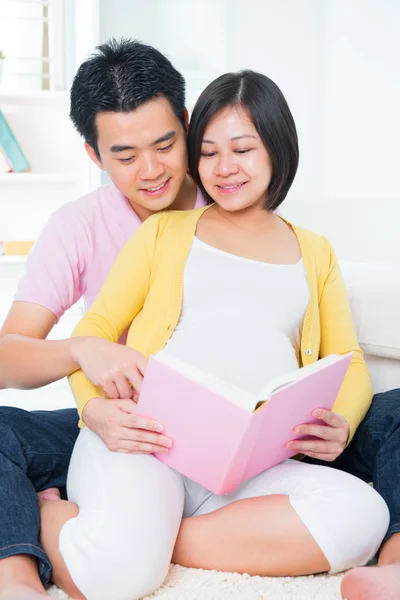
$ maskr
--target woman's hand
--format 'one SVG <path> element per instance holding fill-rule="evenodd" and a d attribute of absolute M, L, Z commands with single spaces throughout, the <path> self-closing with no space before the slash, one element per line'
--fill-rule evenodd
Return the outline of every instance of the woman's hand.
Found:
<path fill-rule="evenodd" d="M 295 427 L 294 432 L 301 435 L 314 436 L 321 439 L 311 440 L 293 440 L 285 444 L 287 448 L 294 451 L 319 460 L 330 462 L 334 461 L 343 451 L 346 446 L 349 436 L 349 424 L 343 417 L 325 409 L 317 409 L 312 412 L 314 417 L 322 420 L 325 424 L 321 425 L 315 424 L 302 424 Z"/>
<path fill-rule="evenodd" d="M 108 398 L 114 399 L 121 398 L 127 399 L 132 398 L 135 391 L 139 393 L 147 363 L 146 358 L 139 352 L 126 346 L 95 337 L 77 338 L 75 354 L 76 360 L 87 377 L 96 385 L 102 388 Z"/>
<path fill-rule="evenodd" d="M 93 398 L 84 406 L 82 418 L 86 425 L 99 436 L 110 450 L 123 453 L 141 453 L 148 454 L 156 452 L 167 452 L 172 446 L 172 440 L 163 434 L 163 425 L 147 417 L 136 415 L 136 403 L 130 399 L 111 399 Z"/>

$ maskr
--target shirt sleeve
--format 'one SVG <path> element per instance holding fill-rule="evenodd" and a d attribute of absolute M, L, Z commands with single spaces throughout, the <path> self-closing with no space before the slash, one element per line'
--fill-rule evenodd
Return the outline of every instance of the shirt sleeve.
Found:
<path fill-rule="evenodd" d="M 26 272 L 19 283 L 17 291 L 13 300 L 36 303 L 53 312 L 58 321 L 67 309 L 77 302 L 85 291 L 84 278 L 89 249 L 88 237 L 79 222 L 73 224 L 58 213 L 54 213 L 43 230 L 28 256 Z"/>
<path fill-rule="evenodd" d="M 353 350 L 353 357 L 333 408 L 334 412 L 340 414 L 348 421 L 350 428 L 349 443 L 353 437 L 356 430 L 368 411 L 373 395 L 373 391 L 368 369 L 363 357 L 363 353 L 359 346 L 352 318 L 351 311 L 342 275 L 335 255 L 329 243 L 325 240 L 328 246 L 329 264 L 326 279 L 320 283 L 319 296 L 320 327 L 321 333 L 320 358 L 333 354 L 345 354 Z"/>
<path fill-rule="evenodd" d="M 155 248 L 159 215 L 155 215 L 146 220 L 132 237 L 125 244 L 118 255 L 96 299 L 74 330 L 72 336 L 93 336 L 102 338 L 116 343 L 121 335 L 129 326 L 142 308 L 146 299 L 150 284 L 151 269 Z M 101 388 L 93 384 L 85 375 L 82 370 L 78 370 L 69 376 L 69 383 L 77 404 L 79 415 L 82 416 L 83 408 L 89 400 L 95 397 L 105 398 L 105 394 Z"/>

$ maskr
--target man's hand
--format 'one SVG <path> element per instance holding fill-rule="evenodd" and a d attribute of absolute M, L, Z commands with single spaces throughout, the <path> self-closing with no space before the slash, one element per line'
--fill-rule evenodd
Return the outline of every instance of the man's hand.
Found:
<path fill-rule="evenodd" d="M 325 409 L 317 409 L 312 412 L 313 416 L 323 421 L 325 425 L 309 424 L 303 424 L 295 427 L 294 432 L 301 435 L 314 436 L 321 439 L 313 440 L 292 440 L 285 445 L 289 449 L 313 458 L 324 461 L 332 462 L 341 454 L 346 446 L 349 435 L 349 424 L 343 417 Z"/>
<path fill-rule="evenodd" d="M 85 375 L 96 385 L 103 389 L 108 398 L 114 399 L 121 398 L 132 398 L 135 391 L 139 393 L 147 363 L 146 358 L 139 352 L 126 346 L 99 338 L 93 337 L 81 338 L 77 337 L 75 354 L 78 362 Z"/>
<path fill-rule="evenodd" d="M 130 399 L 109 399 L 93 398 L 84 407 L 82 418 L 86 425 L 100 437 L 111 451 L 126 453 L 141 453 L 148 454 L 156 452 L 167 452 L 172 446 L 172 440 L 162 434 L 163 425 L 146 417 L 136 415 L 136 403 Z"/>

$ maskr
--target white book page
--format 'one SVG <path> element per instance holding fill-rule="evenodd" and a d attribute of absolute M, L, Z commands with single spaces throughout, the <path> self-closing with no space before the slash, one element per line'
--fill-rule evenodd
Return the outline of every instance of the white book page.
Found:
<path fill-rule="evenodd" d="M 162 351 L 155 356 L 156 359 L 193 380 L 194 381 L 203 385 L 210 390 L 219 394 L 238 406 L 250 412 L 254 410 L 257 400 L 254 395 L 204 372 L 197 368 L 163 351 Z"/>
<path fill-rule="evenodd" d="M 331 364 L 333 364 L 342 357 L 332 354 L 311 364 L 293 371 L 280 377 L 275 378 L 269 382 L 259 393 L 257 396 L 257 402 L 267 401 L 272 392 L 276 391 L 277 389 L 304 378 L 326 367 Z"/>

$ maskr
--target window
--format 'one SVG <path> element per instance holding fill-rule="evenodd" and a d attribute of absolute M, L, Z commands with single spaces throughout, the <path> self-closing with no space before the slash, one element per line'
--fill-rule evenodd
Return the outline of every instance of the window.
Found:
<path fill-rule="evenodd" d="M 64 30 L 64 0 L 0 0 L 0 48 L 5 56 L 0 90 L 10 92 L 29 92 L 43 90 L 60 90 L 65 89 Z"/>

